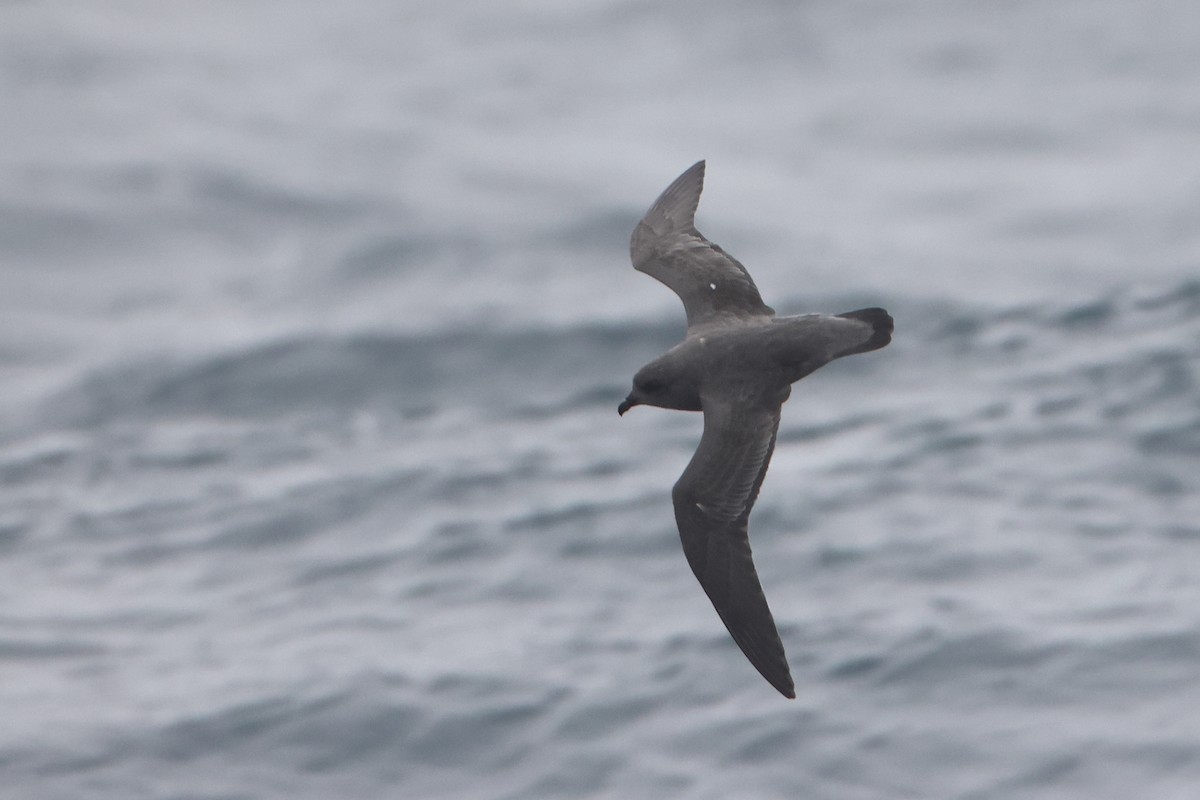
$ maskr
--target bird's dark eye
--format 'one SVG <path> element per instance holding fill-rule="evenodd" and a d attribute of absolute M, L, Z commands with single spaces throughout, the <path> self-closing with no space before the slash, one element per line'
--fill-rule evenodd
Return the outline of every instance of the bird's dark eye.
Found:
<path fill-rule="evenodd" d="M 651 394 L 656 394 L 664 388 L 664 384 L 660 381 L 656 379 L 650 379 L 643 382 L 641 386 L 642 391 Z"/>

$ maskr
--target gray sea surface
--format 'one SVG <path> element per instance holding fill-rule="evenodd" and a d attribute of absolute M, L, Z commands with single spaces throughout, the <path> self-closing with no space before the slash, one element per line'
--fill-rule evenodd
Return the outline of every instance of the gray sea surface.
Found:
<path fill-rule="evenodd" d="M 1040 0 L 1036 2 L 453 0 L 122 2 L 0 3 L 0 794 L 23 800 L 313 800 L 333 798 L 1191 799 L 1200 795 L 1200 4 L 1187 0 Z M 633 372 L 683 335 L 678 298 L 628 264 L 628 234 L 658 191 L 699 157 L 709 161 L 698 227 L 745 263 L 781 314 L 885 306 L 897 320 L 891 347 L 830 365 L 796 385 L 751 528 L 757 564 L 792 663 L 799 698 L 783 700 L 743 659 L 686 566 L 674 525 L 669 492 L 700 437 L 699 415 L 644 409 L 616 416 Z"/>

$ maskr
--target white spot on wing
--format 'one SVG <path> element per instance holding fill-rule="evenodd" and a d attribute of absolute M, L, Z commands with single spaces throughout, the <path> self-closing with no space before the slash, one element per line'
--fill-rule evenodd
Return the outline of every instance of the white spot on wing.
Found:
<path fill-rule="evenodd" d="M 714 281 L 714 283 L 710 283 L 710 289 L 714 291 L 717 289 L 717 286 Z"/>

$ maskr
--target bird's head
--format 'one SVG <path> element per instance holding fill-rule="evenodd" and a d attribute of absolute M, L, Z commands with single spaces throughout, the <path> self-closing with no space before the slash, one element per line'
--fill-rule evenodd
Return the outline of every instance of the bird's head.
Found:
<path fill-rule="evenodd" d="M 690 410 L 699 410 L 699 399 L 694 388 L 689 381 L 681 380 L 672 367 L 672 362 L 661 359 L 645 366 L 635 375 L 630 393 L 618 406 L 618 413 L 622 415 L 631 408 L 638 405 L 648 405 L 671 409 Z"/>

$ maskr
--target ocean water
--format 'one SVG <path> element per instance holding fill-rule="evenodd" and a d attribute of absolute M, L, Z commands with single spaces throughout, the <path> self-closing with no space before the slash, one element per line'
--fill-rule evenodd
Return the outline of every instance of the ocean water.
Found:
<path fill-rule="evenodd" d="M 1188 0 L 979 3 L 804 2 L 268 2 L 157 3 L 100 1 L 0 5 L 0 764 L 4 797 L 28 799 L 573 798 L 1194 798 L 1200 790 L 1200 299 L 1200 6 Z M 758 567 L 792 664 L 799 697 L 784 701 L 743 659 L 688 570 L 674 528 L 669 491 L 699 439 L 699 416 L 644 408 L 616 417 L 634 371 L 682 336 L 678 299 L 628 264 L 628 233 L 659 190 L 699 157 L 710 162 L 698 227 L 743 260 L 781 314 L 885 306 L 897 320 L 891 347 L 830 365 L 795 386 L 751 529 Z"/>

